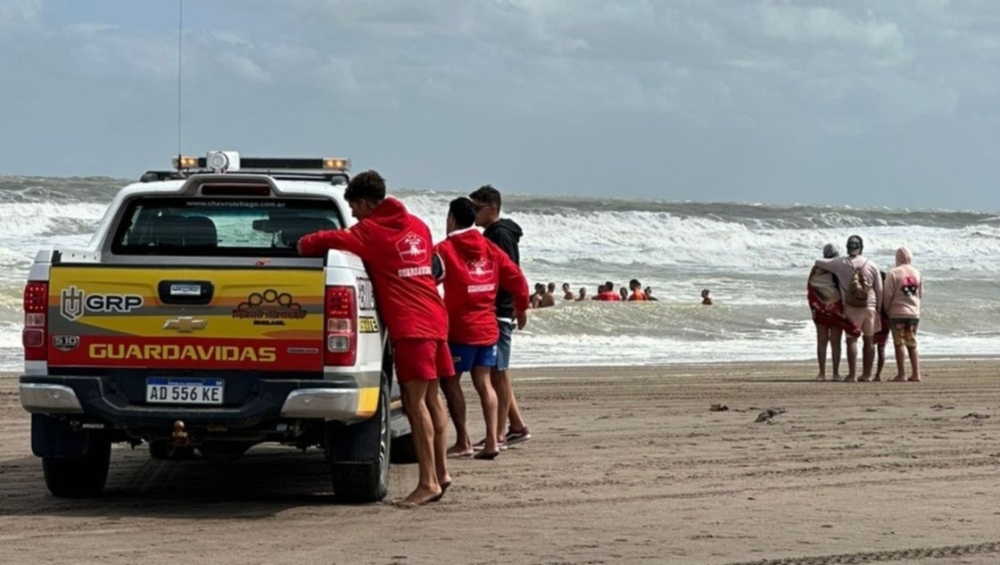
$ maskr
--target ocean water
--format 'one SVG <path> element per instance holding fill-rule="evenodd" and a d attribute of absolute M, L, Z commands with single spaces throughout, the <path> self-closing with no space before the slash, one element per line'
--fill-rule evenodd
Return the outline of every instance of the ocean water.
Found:
<path fill-rule="evenodd" d="M 843 247 L 849 234 L 859 233 L 865 240 L 865 254 L 886 271 L 892 266 L 895 248 L 906 244 L 925 277 L 925 293 L 920 331 L 922 354 L 941 356 L 1000 354 L 1000 299 L 1000 215 L 976 212 L 689 202 L 508 195 L 503 213 L 520 224 L 525 233 L 521 243 L 522 265 L 530 283 L 569 283 L 575 291 L 584 286 L 590 295 L 606 279 L 620 285 L 635 277 L 653 289 L 659 303 L 562 302 L 554 307 L 530 312 L 529 327 L 515 335 L 513 366 L 656 364 L 683 362 L 812 359 L 816 342 L 803 287 L 810 268 L 826 241 Z M 21 290 L 35 253 L 44 247 L 85 247 L 110 198 L 129 181 L 104 178 L 0 177 L 0 292 L 0 371 L 20 370 Z M 445 192 L 403 191 L 396 195 L 442 239 L 448 202 L 457 195 Z M 701 289 L 710 288 L 715 306 L 700 306 Z"/>

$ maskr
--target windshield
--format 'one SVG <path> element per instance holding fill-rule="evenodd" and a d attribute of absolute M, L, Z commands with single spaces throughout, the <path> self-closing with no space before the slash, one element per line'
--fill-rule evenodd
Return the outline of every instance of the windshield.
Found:
<path fill-rule="evenodd" d="M 251 256 L 296 256 L 296 242 L 303 236 L 318 230 L 340 229 L 344 226 L 336 202 L 324 199 L 227 198 L 223 199 L 175 198 L 139 198 L 127 206 L 112 243 L 112 253 L 119 255 Z"/>

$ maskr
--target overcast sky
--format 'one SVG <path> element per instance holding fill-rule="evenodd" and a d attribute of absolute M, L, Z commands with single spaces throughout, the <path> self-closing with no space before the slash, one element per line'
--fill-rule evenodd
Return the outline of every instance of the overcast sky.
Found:
<path fill-rule="evenodd" d="M 379 168 L 393 187 L 470 191 L 486 181 L 514 193 L 613 195 L 673 199 L 1000 209 L 1000 2 L 993 0 L 799 0 L 186 0 L 184 7 L 181 149 L 188 155 L 223 148 L 256 155 L 349 156 L 358 169 Z M 145 169 L 166 167 L 177 149 L 178 0 L 0 0 L 0 174 L 106 175 L 136 179 Z"/>

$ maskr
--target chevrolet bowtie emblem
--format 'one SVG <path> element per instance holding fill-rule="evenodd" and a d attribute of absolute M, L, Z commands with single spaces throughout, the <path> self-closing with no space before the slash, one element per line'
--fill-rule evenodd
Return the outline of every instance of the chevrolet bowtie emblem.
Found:
<path fill-rule="evenodd" d="M 190 333 L 196 330 L 204 329 L 207 325 L 207 320 L 197 320 L 190 316 L 183 316 L 176 319 L 166 321 L 162 329 L 173 329 L 183 333 Z"/>

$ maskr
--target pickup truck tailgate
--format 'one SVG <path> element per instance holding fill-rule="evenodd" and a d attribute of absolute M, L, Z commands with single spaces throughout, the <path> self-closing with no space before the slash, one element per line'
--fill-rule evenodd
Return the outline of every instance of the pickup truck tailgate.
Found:
<path fill-rule="evenodd" d="M 171 369 L 201 369 L 275 371 L 321 371 L 323 366 L 324 304 L 324 274 L 322 269 L 234 268 L 174 268 L 66 265 L 53 265 L 50 272 L 48 319 L 48 366 Z"/>

